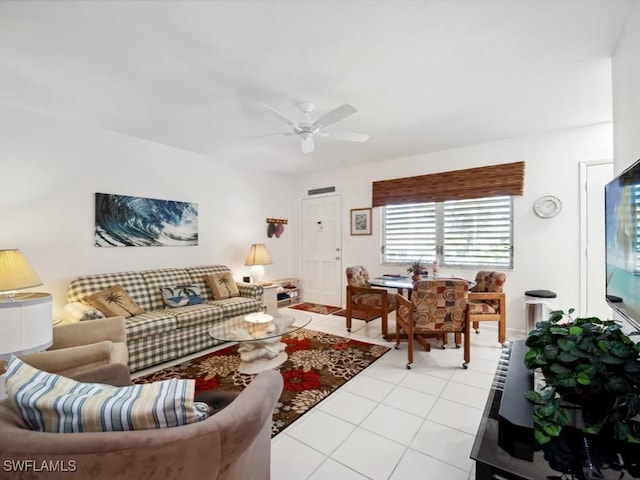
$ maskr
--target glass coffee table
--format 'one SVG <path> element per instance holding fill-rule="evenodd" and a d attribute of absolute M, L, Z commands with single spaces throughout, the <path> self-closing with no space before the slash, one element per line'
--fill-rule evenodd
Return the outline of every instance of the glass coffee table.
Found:
<path fill-rule="evenodd" d="M 277 317 L 261 312 L 257 312 L 228 319 L 212 327 L 208 332 L 210 336 L 217 340 L 232 342 L 238 342 L 238 350 L 241 360 L 239 368 L 240 373 L 247 374 L 256 374 L 262 371 L 275 368 L 283 364 L 289 356 L 285 353 L 286 344 L 281 342 L 282 336 L 293 332 L 308 325 L 311 320 L 311 316 L 303 312 L 281 309 Z"/>

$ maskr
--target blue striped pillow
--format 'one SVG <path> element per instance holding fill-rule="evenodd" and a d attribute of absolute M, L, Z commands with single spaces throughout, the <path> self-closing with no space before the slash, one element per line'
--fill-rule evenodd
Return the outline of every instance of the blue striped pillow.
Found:
<path fill-rule="evenodd" d="M 210 415 L 207 404 L 193 401 L 195 381 L 176 379 L 122 387 L 101 384 L 83 383 L 58 375 L 41 371 L 26 364 L 15 356 L 11 356 L 6 370 L 7 390 L 12 406 L 31 430 L 59 433 L 138 430 L 172 427 L 202 421 Z"/>

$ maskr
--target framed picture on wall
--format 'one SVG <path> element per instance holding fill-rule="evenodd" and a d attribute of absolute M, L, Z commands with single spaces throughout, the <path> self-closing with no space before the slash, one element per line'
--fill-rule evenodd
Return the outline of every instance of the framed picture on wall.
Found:
<path fill-rule="evenodd" d="M 351 209 L 351 222 L 350 220 L 351 228 L 351 235 L 372 235 L 371 215 L 372 209 L 370 208 L 361 208 L 359 209 Z"/>

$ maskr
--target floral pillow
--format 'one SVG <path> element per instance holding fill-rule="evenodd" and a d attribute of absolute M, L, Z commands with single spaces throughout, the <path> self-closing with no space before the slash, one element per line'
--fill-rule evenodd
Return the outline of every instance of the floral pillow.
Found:
<path fill-rule="evenodd" d="M 178 286 L 165 287 L 161 288 L 162 297 L 166 308 L 174 308 L 189 305 L 194 305 L 203 303 L 201 292 L 198 286 L 194 285 L 176 285 Z"/>

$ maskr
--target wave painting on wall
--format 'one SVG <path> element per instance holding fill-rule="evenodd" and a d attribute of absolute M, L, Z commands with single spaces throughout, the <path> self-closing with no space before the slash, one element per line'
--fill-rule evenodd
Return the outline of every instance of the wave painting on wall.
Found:
<path fill-rule="evenodd" d="M 101 193 L 95 193 L 95 245 L 99 247 L 142 246 L 189 246 L 198 245 L 198 203 L 192 203 Z"/>

